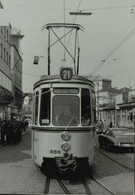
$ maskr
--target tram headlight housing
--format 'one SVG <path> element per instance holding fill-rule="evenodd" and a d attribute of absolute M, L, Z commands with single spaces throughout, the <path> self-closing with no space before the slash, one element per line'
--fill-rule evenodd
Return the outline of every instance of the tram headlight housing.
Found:
<path fill-rule="evenodd" d="M 69 141 L 71 139 L 71 135 L 67 132 L 64 132 L 61 136 L 61 138 L 65 141 Z"/>
<path fill-rule="evenodd" d="M 62 150 L 66 152 L 68 152 L 71 148 L 71 146 L 67 143 L 63 143 L 61 146 Z"/>

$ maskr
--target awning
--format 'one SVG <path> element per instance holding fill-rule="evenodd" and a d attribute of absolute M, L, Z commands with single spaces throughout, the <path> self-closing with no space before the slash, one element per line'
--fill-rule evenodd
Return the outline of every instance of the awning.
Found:
<path fill-rule="evenodd" d="M 133 108 L 133 109 L 128 112 L 130 113 L 134 113 L 135 115 L 135 108 Z"/>

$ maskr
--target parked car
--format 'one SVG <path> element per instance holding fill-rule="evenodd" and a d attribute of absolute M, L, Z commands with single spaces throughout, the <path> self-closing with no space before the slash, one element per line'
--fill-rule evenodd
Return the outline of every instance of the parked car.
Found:
<path fill-rule="evenodd" d="M 108 150 L 109 151 L 134 151 L 135 148 L 134 141 L 135 138 L 133 133 L 130 129 L 126 128 L 109 128 L 103 133 L 98 135 L 98 139 L 99 145 L 100 148 L 104 148 Z"/>

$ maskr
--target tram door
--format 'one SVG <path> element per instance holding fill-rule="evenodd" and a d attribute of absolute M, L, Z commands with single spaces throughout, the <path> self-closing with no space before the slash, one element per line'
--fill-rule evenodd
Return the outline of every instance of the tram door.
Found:
<path fill-rule="evenodd" d="M 37 146 L 37 138 L 38 134 L 37 136 L 37 131 L 34 130 L 32 133 L 32 156 L 34 161 L 38 160 L 37 159 L 37 151 L 38 153 Z"/>
<path fill-rule="evenodd" d="M 34 100 L 33 111 L 34 111 L 33 114 L 33 124 L 34 126 L 37 125 L 38 121 L 38 117 L 39 103 L 39 93 L 38 90 L 35 94 Z M 33 160 L 36 161 L 37 159 L 37 152 L 38 152 L 37 148 L 38 134 L 36 130 L 34 129 L 33 128 L 32 135 L 32 152 Z"/>

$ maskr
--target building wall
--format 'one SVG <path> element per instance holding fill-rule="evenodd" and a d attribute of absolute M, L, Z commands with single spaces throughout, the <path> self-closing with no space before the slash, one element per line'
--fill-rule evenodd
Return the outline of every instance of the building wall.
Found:
<path fill-rule="evenodd" d="M 123 127 L 134 128 L 135 116 L 135 90 L 131 92 L 129 92 L 129 98 L 127 102 L 126 103 L 123 99 L 123 94 L 117 95 L 114 98 L 115 103 L 113 107 L 111 108 L 109 108 L 109 104 L 105 106 L 101 109 L 100 110 L 100 114 L 103 121 L 105 121 L 105 125 L 109 126 L 110 121 L 112 121 L 113 125 L 114 126 L 119 127 Z"/>
<path fill-rule="evenodd" d="M 20 45 L 20 40 L 22 39 L 23 35 L 19 34 L 20 32 L 12 30 L 11 39 L 11 45 L 12 43 L 11 48 L 11 67 L 12 71 L 13 87 L 13 91 L 14 101 L 15 101 L 14 105 L 18 107 L 19 110 L 18 111 L 20 115 L 20 109 L 22 109 L 23 94 L 22 89 L 22 63 L 23 61 L 21 57 L 19 45 Z"/>
<path fill-rule="evenodd" d="M 0 116 L 4 119 L 8 118 L 9 119 L 11 118 L 12 112 L 11 114 L 12 110 L 14 113 L 14 109 L 19 109 L 19 114 L 21 114 L 22 102 L 23 93 L 22 92 L 22 61 L 23 61 L 19 52 L 20 48 L 19 49 L 20 44 L 20 40 L 23 36 L 19 34 L 15 34 L 16 31 L 12 31 L 14 30 L 10 24 L 6 26 L 0 26 Z M 11 33 L 15 32 L 14 33 L 14 34 Z"/>
<path fill-rule="evenodd" d="M 11 62 L 11 66 L 12 72 L 13 84 L 18 88 L 21 90 L 22 90 L 22 59 L 20 55 L 15 46 L 12 46 L 11 49 L 11 55 L 12 53 Z"/>
<path fill-rule="evenodd" d="M 11 86 L 12 76 L 10 71 L 11 65 L 11 52 L 10 37 L 11 27 L 10 25 L 8 26 L 0 26 L 0 70 L 2 78 L 1 78 L 5 86 L 5 82 L 9 83 L 9 88 L 11 88 Z"/>
<path fill-rule="evenodd" d="M 11 65 L 11 47 L 10 40 L 11 26 L 10 24 L 7 26 L 0 26 L 0 118 L 5 119 L 10 119 L 11 115 L 11 110 L 8 105 L 13 101 L 12 90 L 12 75 L 10 71 Z"/>

